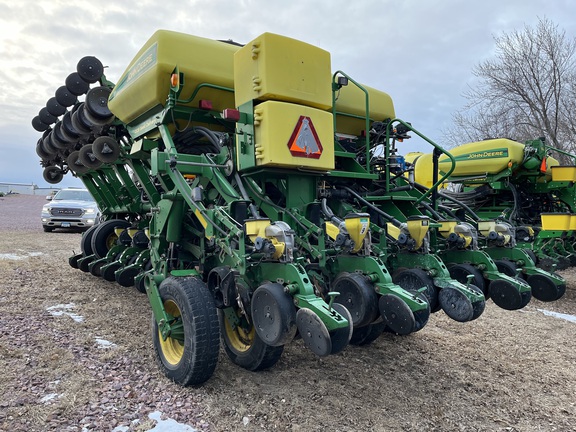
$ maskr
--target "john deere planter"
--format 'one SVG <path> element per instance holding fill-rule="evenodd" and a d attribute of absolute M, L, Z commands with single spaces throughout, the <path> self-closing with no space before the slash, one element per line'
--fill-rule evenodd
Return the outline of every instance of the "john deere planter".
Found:
<path fill-rule="evenodd" d="M 517 246 L 510 223 L 495 222 L 487 228 L 469 206 L 463 216 L 444 202 L 439 188 L 459 168 L 456 158 L 429 140 L 444 170 L 430 185 L 417 185 L 405 159 L 397 154 L 396 144 L 415 129 L 397 118 L 389 95 L 361 84 L 342 72 L 331 73 L 330 53 L 303 42 L 266 32 L 244 46 L 167 31 L 157 31 L 141 49 L 115 85 L 106 79 L 100 60 L 86 56 L 31 123 L 43 135 L 36 145 L 47 182 L 58 183 L 68 171 L 82 180 L 102 209 L 102 221 L 82 236 L 80 253 L 70 258 L 71 267 L 146 293 L 152 309 L 152 336 L 159 365 L 169 378 L 183 385 L 202 384 L 216 369 L 220 338 L 231 361 L 254 372 L 275 365 L 287 344 L 298 337 L 317 356 L 340 353 L 349 344 L 369 344 L 385 331 L 405 335 L 421 330 L 435 311 L 442 310 L 455 321 L 470 322 L 482 315 L 488 295 L 504 309 L 518 309 L 528 304 L 536 280 L 553 285 L 542 294 L 560 296 L 561 278 L 534 266 L 530 253 Z M 517 268 L 526 276 L 526 281 L 516 278 Z"/>

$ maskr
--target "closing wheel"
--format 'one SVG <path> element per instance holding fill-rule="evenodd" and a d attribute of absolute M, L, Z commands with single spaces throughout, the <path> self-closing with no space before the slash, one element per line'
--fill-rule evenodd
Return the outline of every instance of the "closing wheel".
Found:
<path fill-rule="evenodd" d="M 160 332 L 156 319 L 152 315 L 152 335 L 157 361 L 166 376 L 178 384 L 183 385 L 198 385 L 208 380 L 213 374 L 217 363 L 219 352 L 219 332 L 218 317 L 212 297 L 207 287 L 200 279 L 193 277 L 168 277 L 159 285 L 159 293 L 166 312 L 171 317 L 171 333 L 164 341 Z"/>
<path fill-rule="evenodd" d="M 57 117 L 61 116 L 67 112 L 66 107 L 60 104 L 55 97 L 51 97 L 53 98 L 48 99 L 46 106 L 48 112 L 54 116 Z"/>
<path fill-rule="evenodd" d="M 105 257 L 109 250 L 115 245 L 118 238 L 114 230 L 116 227 L 121 228 L 128 228 L 131 224 L 125 220 L 117 219 L 112 219 L 99 224 L 92 235 L 91 242 L 92 252 L 99 258 Z"/>
<path fill-rule="evenodd" d="M 352 317 L 348 309 L 344 305 L 334 302 L 332 306 L 334 310 L 344 317 L 348 322 L 348 326 L 346 327 L 339 328 L 330 332 L 331 341 L 332 345 L 331 354 L 335 354 L 341 352 L 349 343 L 352 336 L 353 330 L 352 321 Z"/>
<path fill-rule="evenodd" d="M 95 139 L 95 140 L 92 144 L 92 149 L 95 156 L 100 160 L 105 163 L 112 163 L 116 161 L 120 154 L 120 146 L 118 142 L 113 138 L 107 136 L 103 136 Z"/>
<path fill-rule="evenodd" d="M 43 173 L 43 177 L 45 181 L 51 184 L 56 184 L 62 181 L 64 174 L 61 168 L 54 166 L 49 166 L 44 169 Z"/>
<path fill-rule="evenodd" d="M 384 321 L 391 331 L 400 335 L 406 335 L 415 331 L 416 325 L 416 321 L 413 313 L 409 306 L 399 297 L 393 294 L 387 294 L 380 297 L 379 302 L 379 309 Z"/>
<path fill-rule="evenodd" d="M 487 287 L 482 273 L 479 269 L 472 265 L 464 263 L 465 264 L 457 264 L 450 267 L 449 266 L 449 270 L 451 278 L 461 283 L 466 285 L 468 282 L 468 276 L 471 275 L 473 276 L 471 283 L 480 289 L 485 296 L 487 293 Z"/>
<path fill-rule="evenodd" d="M 354 328 L 352 337 L 349 344 L 361 346 L 367 345 L 371 343 L 377 339 L 384 331 L 386 327 L 386 323 L 382 320 L 380 320 L 363 327 L 359 328 Z"/>
<path fill-rule="evenodd" d="M 285 292 L 282 285 L 277 283 L 265 283 L 256 289 L 252 297 L 251 304 L 251 314 L 255 329 L 259 337 L 267 344 L 271 346 L 280 346 L 285 344 L 292 340 L 296 333 L 296 310 L 294 304 L 290 295 Z"/>
<path fill-rule="evenodd" d="M 250 325 L 237 308 L 229 308 L 224 310 L 218 308 L 218 313 L 224 348 L 227 355 L 233 363 L 241 367 L 250 371 L 257 371 L 269 368 L 275 365 L 280 358 L 284 350 L 284 346 L 279 346 L 273 347 L 264 343 L 257 334 L 253 325 Z M 233 324 L 226 317 L 227 312 L 233 314 L 237 322 Z"/>
<path fill-rule="evenodd" d="M 438 300 L 438 289 L 435 287 L 433 279 L 426 271 L 416 268 L 394 272 L 393 281 L 407 291 L 418 291 L 425 286 L 424 294 L 430 306 L 431 312 L 436 312 L 441 309 Z"/>
<path fill-rule="evenodd" d="M 90 169 L 82 164 L 82 163 L 79 159 L 79 152 L 77 151 L 73 151 L 66 159 L 68 166 L 74 173 L 79 174 L 83 174 L 89 171 Z"/>
<path fill-rule="evenodd" d="M 373 284 L 367 278 L 360 274 L 344 272 L 337 276 L 332 285 L 332 290 L 341 293 L 335 298 L 335 302 L 345 306 L 351 314 L 353 326 L 361 327 L 370 323 L 376 319 L 378 314 L 377 296 Z"/>
<path fill-rule="evenodd" d="M 318 315 L 310 309 L 306 308 L 302 308 L 298 310 L 296 317 L 296 321 L 299 333 L 300 334 L 305 345 L 318 356 L 326 356 L 330 354 L 332 350 L 332 342 L 327 328 Z"/>
<path fill-rule="evenodd" d="M 488 288 L 492 301 L 498 306 L 507 310 L 516 310 L 522 308 L 525 300 L 522 295 L 518 290 L 518 288 L 508 281 L 504 280 L 492 280 Z"/>
<path fill-rule="evenodd" d="M 442 310 L 452 319 L 459 322 L 467 322 L 472 320 L 474 315 L 474 307 L 469 299 L 461 292 L 453 288 L 444 288 L 440 290 L 438 298 Z"/>
<path fill-rule="evenodd" d="M 82 146 L 78 153 L 78 157 L 81 163 L 86 167 L 93 169 L 97 169 L 102 165 L 102 161 L 97 158 L 96 157 L 93 152 L 92 145 L 87 143 L 86 145 Z"/>
<path fill-rule="evenodd" d="M 560 298 L 563 294 L 561 294 L 558 286 L 554 282 L 554 281 L 545 275 L 539 274 L 536 274 L 528 276 L 527 281 L 531 288 L 532 295 L 537 299 L 544 302 L 549 302 L 554 301 Z"/>

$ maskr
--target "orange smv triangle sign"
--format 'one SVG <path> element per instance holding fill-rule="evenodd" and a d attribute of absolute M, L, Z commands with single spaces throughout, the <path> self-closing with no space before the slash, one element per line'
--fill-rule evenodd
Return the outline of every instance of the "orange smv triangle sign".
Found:
<path fill-rule="evenodd" d="M 311 119 L 306 116 L 300 116 L 300 117 L 288 142 L 288 147 L 292 156 L 299 157 L 319 159 L 323 150 L 322 146 Z"/>

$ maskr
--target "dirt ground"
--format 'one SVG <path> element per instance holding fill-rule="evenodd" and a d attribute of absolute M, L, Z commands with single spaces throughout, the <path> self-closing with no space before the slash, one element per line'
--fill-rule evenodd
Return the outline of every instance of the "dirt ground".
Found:
<path fill-rule="evenodd" d="M 523 311 L 505 311 L 488 302 L 485 313 L 475 322 L 461 324 L 450 320 L 441 312 L 433 315 L 425 329 L 406 338 L 385 334 L 368 347 L 350 346 L 340 354 L 319 359 L 297 340 L 286 347 L 283 357 L 272 370 L 252 373 L 235 366 L 222 351 L 214 376 L 200 388 L 182 388 L 169 382 L 155 365 L 150 330 L 151 312 L 145 295 L 68 267 L 67 258 L 79 248 L 80 234 L 67 232 L 42 233 L 39 216 L 44 197 L 12 196 L 0 198 L 0 422 L 0 431 L 111 431 L 148 431 L 155 426 L 149 415 L 156 412 L 202 431 L 538 431 L 576 431 L 576 323 L 543 313 L 550 311 L 576 316 L 576 270 L 561 272 L 569 284 L 565 297 L 551 304 L 533 300 Z"/>

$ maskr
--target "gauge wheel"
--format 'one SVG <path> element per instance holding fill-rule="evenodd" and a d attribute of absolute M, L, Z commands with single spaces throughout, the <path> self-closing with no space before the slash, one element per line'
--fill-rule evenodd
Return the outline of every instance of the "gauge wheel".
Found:
<path fill-rule="evenodd" d="M 118 219 L 113 219 L 101 223 L 97 225 L 90 241 L 93 253 L 99 258 L 105 257 L 110 249 L 115 245 L 118 238 L 114 230 L 116 228 L 126 228 L 130 226 L 130 223 L 124 220 Z"/>
<path fill-rule="evenodd" d="M 487 287 L 483 276 L 481 271 L 472 265 L 464 263 L 462 264 L 457 264 L 450 267 L 449 270 L 451 278 L 467 286 L 468 280 L 468 276 L 472 275 L 473 277 L 470 282 L 470 283 L 474 285 L 481 290 L 484 295 L 488 294 L 487 293 Z"/>
<path fill-rule="evenodd" d="M 416 291 L 420 292 L 421 288 L 425 288 L 424 293 L 429 304 L 431 312 L 436 312 L 440 310 L 440 307 L 438 297 L 438 289 L 435 287 L 433 279 L 427 272 L 419 268 L 412 268 L 410 269 L 402 269 L 402 271 L 395 271 L 393 278 L 393 282 L 397 284 L 405 290 L 412 292 Z"/>
<path fill-rule="evenodd" d="M 197 277 L 168 277 L 159 285 L 159 293 L 165 310 L 171 320 L 171 333 L 164 341 L 156 320 L 152 315 L 152 336 L 157 362 L 164 373 L 169 379 L 180 385 L 198 385 L 207 381 L 213 374 L 218 360 L 220 341 L 217 310 L 208 287 Z"/>
<path fill-rule="evenodd" d="M 249 324 L 245 317 L 237 306 L 225 309 L 218 309 L 218 312 L 224 349 L 227 355 L 233 363 L 245 369 L 252 371 L 257 371 L 270 368 L 276 364 L 280 358 L 284 350 L 284 346 L 271 346 L 264 343 L 257 333 L 253 324 Z"/>

